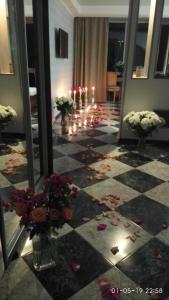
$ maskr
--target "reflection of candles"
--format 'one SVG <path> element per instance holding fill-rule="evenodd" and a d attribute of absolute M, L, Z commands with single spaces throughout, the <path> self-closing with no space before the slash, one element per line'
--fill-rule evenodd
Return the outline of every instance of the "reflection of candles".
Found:
<path fill-rule="evenodd" d="M 96 96 L 95 95 L 95 87 L 93 85 L 92 90 L 92 97 Z"/>
<path fill-rule="evenodd" d="M 80 129 L 82 125 L 80 121 L 79 124 Z"/>
<path fill-rule="evenodd" d="M 77 129 L 77 127 L 75 123 L 74 122 L 73 129 L 74 134 L 75 133 Z"/>
<path fill-rule="evenodd" d="M 69 127 L 68 134 L 71 135 L 72 135 L 72 131 L 71 127 Z"/>

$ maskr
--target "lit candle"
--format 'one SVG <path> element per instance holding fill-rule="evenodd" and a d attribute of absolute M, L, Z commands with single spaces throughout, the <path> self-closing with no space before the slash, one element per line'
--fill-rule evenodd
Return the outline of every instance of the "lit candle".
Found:
<path fill-rule="evenodd" d="M 84 123 L 85 128 L 87 124 L 87 120 L 85 118 Z"/>
<path fill-rule="evenodd" d="M 76 123 L 74 123 L 73 128 L 73 132 L 75 133 L 77 129 Z"/>
<path fill-rule="evenodd" d="M 96 96 L 95 95 L 95 86 L 93 86 L 92 89 L 92 97 Z"/>
<path fill-rule="evenodd" d="M 80 109 L 80 113 L 82 116 L 82 109 Z"/>
<path fill-rule="evenodd" d="M 72 91 L 70 90 L 69 89 L 69 95 L 71 99 L 71 97 Z"/>
<path fill-rule="evenodd" d="M 67 96 L 66 92 L 64 95 L 65 99 Z"/>
<path fill-rule="evenodd" d="M 91 117 L 91 123 L 93 120 L 93 114 Z"/>
<path fill-rule="evenodd" d="M 77 119 L 77 114 L 75 114 L 75 119 Z"/>
<path fill-rule="evenodd" d="M 71 137 L 72 133 L 72 129 L 73 128 L 69 127 L 68 133 Z"/>
<path fill-rule="evenodd" d="M 73 105 L 75 110 L 76 110 L 76 91 L 75 89 L 73 93 L 74 93 Z"/>
<path fill-rule="evenodd" d="M 80 121 L 79 124 L 80 129 L 82 125 Z"/>
<path fill-rule="evenodd" d="M 87 106 L 88 102 L 87 93 L 88 89 L 89 88 L 85 87 L 85 106 Z"/>
<path fill-rule="evenodd" d="M 79 107 L 82 108 L 82 100 L 81 95 L 82 97 L 82 90 L 80 86 L 79 91 L 80 95 L 79 102 Z"/>
<path fill-rule="evenodd" d="M 98 108 L 97 107 L 96 103 L 94 106 L 94 109 Z"/>

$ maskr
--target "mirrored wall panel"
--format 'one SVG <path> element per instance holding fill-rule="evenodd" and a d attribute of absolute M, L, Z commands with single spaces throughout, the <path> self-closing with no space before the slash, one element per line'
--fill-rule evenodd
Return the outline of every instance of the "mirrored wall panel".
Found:
<path fill-rule="evenodd" d="M 157 78 L 169 78 L 169 0 L 165 0 L 164 3 L 163 14 L 161 22 L 161 29 L 159 43 L 159 47 L 158 52 L 156 69 L 155 76 Z"/>
<path fill-rule="evenodd" d="M 153 32 L 154 21 L 156 2 L 156 0 L 140 0 L 139 6 L 138 19 L 137 30 L 136 32 L 135 47 L 133 63 L 133 69 L 132 78 L 139 79 L 144 78 L 148 78 L 149 63 L 150 61 L 151 48 Z"/>
<path fill-rule="evenodd" d="M 11 51 L 9 27 L 10 22 L 8 12 L 8 1 L 6 0 L 0 0 L 0 74 L 13 74 L 14 72 L 14 68 L 12 59 L 12 55 Z"/>

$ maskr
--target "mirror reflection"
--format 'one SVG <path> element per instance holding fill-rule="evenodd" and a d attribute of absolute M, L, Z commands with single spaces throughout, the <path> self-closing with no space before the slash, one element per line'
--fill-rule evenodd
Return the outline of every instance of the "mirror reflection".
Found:
<path fill-rule="evenodd" d="M 14 69 L 12 59 L 10 42 L 9 29 L 8 7 L 8 3 L 7 0 L 0 0 L 0 74 L 12 74 L 14 73 Z"/>
<path fill-rule="evenodd" d="M 162 78 L 169 78 L 169 0 L 165 0 L 164 2 L 163 15 L 161 25 L 161 31 L 159 43 L 158 57 L 157 62 L 155 77 Z"/>

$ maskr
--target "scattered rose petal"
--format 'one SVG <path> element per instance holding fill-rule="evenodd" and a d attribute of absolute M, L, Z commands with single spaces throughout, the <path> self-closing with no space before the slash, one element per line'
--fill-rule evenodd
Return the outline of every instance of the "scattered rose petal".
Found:
<path fill-rule="evenodd" d="M 142 225 L 144 223 L 143 220 L 139 219 L 136 219 L 134 222 L 138 225 Z"/>
<path fill-rule="evenodd" d="M 118 222 L 116 218 L 113 218 L 111 221 L 111 225 L 116 226 L 118 225 Z"/>
<path fill-rule="evenodd" d="M 102 297 L 114 300 L 116 300 L 120 299 L 120 291 L 117 287 L 117 289 L 113 288 L 111 288 L 107 290 L 102 292 Z"/>
<path fill-rule="evenodd" d="M 102 231 L 106 229 L 107 228 L 107 224 L 99 224 L 97 227 L 98 232 L 99 231 Z"/>
<path fill-rule="evenodd" d="M 96 198 L 92 198 L 91 200 L 92 202 L 96 202 L 98 200 Z"/>
<path fill-rule="evenodd" d="M 167 222 L 164 222 L 162 226 L 163 229 L 168 229 L 169 225 Z"/>
<path fill-rule="evenodd" d="M 71 267 L 74 272 L 77 272 L 80 268 L 80 264 L 74 263 L 73 264 L 72 262 Z"/>
<path fill-rule="evenodd" d="M 134 235 L 137 237 L 141 237 L 141 235 L 140 231 L 136 231 L 135 233 L 134 231 Z"/>
<path fill-rule="evenodd" d="M 130 235 L 130 240 L 133 242 L 135 242 L 137 238 L 133 235 L 131 237 Z"/>
<path fill-rule="evenodd" d="M 118 246 L 116 246 L 112 248 L 111 251 L 113 254 L 114 255 L 116 255 L 119 251 L 119 250 Z"/>
<path fill-rule="evenodd" d="M 102 291 L 104 291 L 110 288 L 110 281 L 106 278 L 99 278 L 98 281 L 99 286 Z"/>
<path fill-rule="evenodd" d="M 124 225 L 125 229 L 126 228 L 130 227 L 130 223 L 129 222 L 125 222 Z"/>

